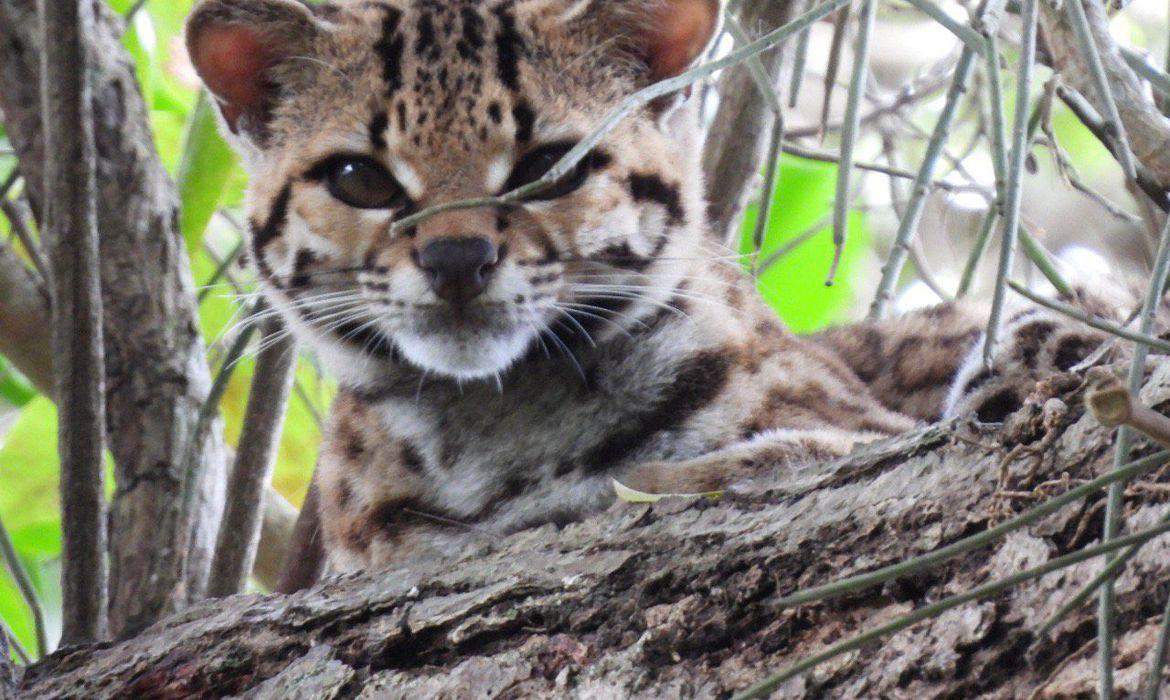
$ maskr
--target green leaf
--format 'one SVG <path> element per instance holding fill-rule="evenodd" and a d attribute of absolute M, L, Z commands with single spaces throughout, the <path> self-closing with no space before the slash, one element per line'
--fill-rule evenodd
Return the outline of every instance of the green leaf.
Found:
<path fill-rule="evenodd" d="M 815 331 L 841 321 L 857 301 L 856 272 L 870 254 L 871 234 L 863 216 L 855 212 L 849 218 L 849 234 L 835 286 L 826 286 L 834 249 L 831 238 L 831 227 L 828 223 L 807 240 L 793 248 L 760 277 L 758 286 L 762 295 L 793 331 L 802 333 Z M 832 164 L 807 160 L 785 155 L 773 200 L 771 219 L 760 254 L 760 261 L 806 234 L 820 221 L 830 216 L 835 196 L 837 167 Z M 746 254 L 752 251 L 752 238 L 759 209 L 756 203 L 746 211 L 740 252 Z"/>
<path fill-rule="evenodd" d="M 198 250 L 204 233 L 214 213 L 220 206 L 236 163 L 233 153 L 218 131 L 213 107 L 205 95 L 201 95 L 189 117 L 182 149 L 182 158 L 178 173 L 179 190 L 182 204 L 181 229 L 189 251 Z"/>
<path fill-rule="evenodd" d="M 34 399 L 38 394 L 35 388 L 2 357 L 0 357 L 0 400 L 17 407 L 23 407 Z"/>

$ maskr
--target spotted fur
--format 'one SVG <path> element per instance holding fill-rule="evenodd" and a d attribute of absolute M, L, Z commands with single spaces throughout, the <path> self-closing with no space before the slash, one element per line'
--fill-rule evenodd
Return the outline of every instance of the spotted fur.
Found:
<path fill-rule="evenodd" d="M 392 222 L 433 205 L 499 193 L 512 186 L 518 164 L 536 149 L 579 141 L 628 95 L 680 66 L 679 42 L 714 35 L 715 0 L 368 0 L 309 7 L 293 0 L 204 0 L 190 21 L 189 40 L 195 63 L 223 106 L 224 126 L 250 170 L 251 257 L 266 295 L 339 381 L 341 390 L 329 420 L 316 483 L 330 566 L 340 571 L 385 567 L 413 556 L 454 551 L 471 541 L 546 523 L 568 523 L 612 503 L 614 479 L 648 491 L 694 492 L 803 459 L 831 457 L 939 416 L 950 381 L 978 335 L 979 315 L 967 307 L 944 307 L 890 324 L 852 327 L 809 339 L 791 335 L 758 298 L 738 268 L 708 246 L 693 108 L 660 101 L 630 116 L 599 143 L 578 188 L 554 200 L 447 212 L 395 236 Z M 499 249 L 485 293 L 464 307 L 437 298 L 417 260 L 429 241 L 485 237 Z M 371 158 L 396 179 L 403 195 L 380 209 L 358 209 L 335 198 L 327 186 L 336 157 Z M 246 55 L 222 59 L 224 44 Z"/>

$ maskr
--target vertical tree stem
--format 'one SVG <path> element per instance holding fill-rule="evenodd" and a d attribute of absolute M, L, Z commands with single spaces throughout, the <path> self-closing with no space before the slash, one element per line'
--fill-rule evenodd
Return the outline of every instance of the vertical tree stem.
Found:
<path fill-rule="evenodd" d="M 260 537 L 264 492 L 275 463 L 280 436 L 297 359 L 296 344 L 278 318 L 273 317 L 264 323 L 261 342 L 263 348 L 258 357 L 234 468 L 229 479 L 226 507 L 220 529 L 208 586 L 208 594 L 213 597 L 229 596 L 242 591 L 252 570 Z"/>
<path fill-rule="evenodd" d="M 13 579 L 17 585 L 26 605 L 33 615 L 38 657 L 42 658 L 48 654 L 48 645 L 46 635 L 43 607 L 28 575 L 19 557 L 9 534 L 2 520 L 0 520 L 0 551 Z"/>
<path fill-rule="evenodd" d="M 88 59 L 84 38 L 90 4 L 79 0 L 40 0 L 43 47 L 42 70 L 42 111 L 46 144 L 45 183 L 46 227 L 53 281 L 53 342 L 59 423 L 63 544 L 63 646 L 99 641 L 105 636 L 108 581 L 106 550 L 106 507 L 103 490 L 103 457 L 105 418 L 102 310 L 95 197 L 95 152 L 90 91 L 87 82 Z"/>
<path fill-rule="evenodd" d="M 831 285 L 835 279 L 841 260 L 848 233 L 848 204 L 857 135 L 859 130 L 861 101 L 869 77 L 870 46 L 876 14 L 876 0 L 863 0 L 859 16 L 859 30 L 842 132 L 841 161 L 839 167 L 833 221 L 833 239 L 835 251 L 826 284 Z"/>
<path fill-rule="evenodd" d="M 1100 668 L 1099 695 L 1103 698 L 1113 698 L 1113 637 L 1115 621 L 1115 602 L 1113 579 L 1106 580 L 1099 593 L 1098 628 L 1098 651 Z M 1140 334 L 1149 335 L 1153 332 L 1156 313 L 1161 301 L 1170 267 L 1170 218 L 1161 231 L 1159 247 L 1140 318 Z M 1108 492 L 1103 537 L 1106 543 L 1118 536 L 1126 482 L 1122 481 L 1112 485 Z M 1137 397 L 1143 384 L 1149 347 L 1139 343 L 1135 347 L 1128 378 L 1128 386 L 1132 396 Z M 1129 460 L 1134 432 L 1128 427 L 1123 425 L 1118 431 L 1114 459 L 1114 469 L 1119 468 Z M 1116 554 L 1106 558 L 1110 563 Z"/>
<path fill-rule="evenodd" d="M 916 177 L 906 211 L 902 217 L 869 314 L 871 320 L 878 320 L 884 315 L 910 250 L 911 241 L 918 228 L 935 173 L 938 161 L 946 145 L 960 101 L 966 93 L 968 83 L 980 54 L 977 48 L 965 44 L 954 72 L 955 77 L 950 87 L 941 113 L 927 147 L 923 162 Z M 980 16 L 996 13 L 993 7 L 999 2 L 987 2 L 980 10 Z"/>
<path fill-rule="evenodd" d="M 1039 7 L 1039 0 L 1023 0 L 1021 15 L 1023 27 L 1011 153 L 1006 176 L 1003 236 L 999 270 L 984 347 L 984 363 L 989 364 L 997 346 L 1002 323 L 1002 317 L 1008 291 L 1007 282 L 1013 267 L 1019 230 L 1023 180 L 1028 141 L 1029 102 L 1036 56 L 1036 43 Z"/>

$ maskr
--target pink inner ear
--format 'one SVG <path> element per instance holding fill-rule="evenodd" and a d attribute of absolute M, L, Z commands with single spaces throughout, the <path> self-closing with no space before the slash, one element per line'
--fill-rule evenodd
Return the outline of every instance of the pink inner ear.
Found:
<path fill-rule="evenodd" d="M 677 76 L 689 68 L 709 42 L 717 26 L 720 7 L 718 0 L 671 0 L 656 10 L 647 44 L 647 59 L 652 71 L 652 76 L 656 81 Z"/>
<path fill-rule="evenodd" d="M 210 91 L 222 101 L 224 116 L 234 131 L 241 114 L 262 110 L 266 99 L 266 88 L 264 74 L 272 60 L 271 52 L 260 34 L 252 28 L 236 25 L 214 25 L 203 28 L 197 35 L 192 50 L 192 61 Z"/>

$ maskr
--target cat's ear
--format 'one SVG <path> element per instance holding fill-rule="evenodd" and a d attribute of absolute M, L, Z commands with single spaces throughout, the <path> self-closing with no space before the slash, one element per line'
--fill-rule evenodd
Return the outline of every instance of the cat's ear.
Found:
<path fill-rule="evenodd" d="M 263 143 L 271 113 L 282 88 L 280 72 L 285 63 L 293 57 L 311 55 L 315 40 L 321 29 L 307 6 L 295 0 L 205 0 L 197 6 L 188 20 L 186 34 L 188 50 L 195 69 L 217 102 L 227 127 L 235 134 L 255 143 Z"/>
<path fill-rule="evenodd" d="M 578 0 L 569 4 L 564 19 L 571 23 L 589 25 L 597 39 L 615 45 L 626 55 L 640 61 L 648 71 L 649 79 L 654 82 L 678 76 L 694 65 L 714 40 L 721 26 L 722 0 Z"/>

